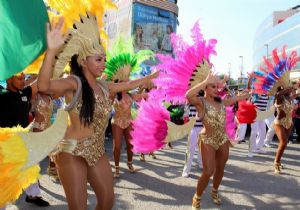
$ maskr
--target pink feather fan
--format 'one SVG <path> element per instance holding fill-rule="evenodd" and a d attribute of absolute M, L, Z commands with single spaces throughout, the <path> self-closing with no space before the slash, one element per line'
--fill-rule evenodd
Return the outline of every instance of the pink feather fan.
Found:
<path fill-rule="evenodd" d="M 132 139 L 131 143 L 133 146 L 133 152 L 136 153 L 142 152 L 143 153 L 147 153 L 152 152 L 161 148 L 165 145 L 164 141 L 168 133 L 168 129 L 167 125 L 166 120 L 170 121 L 170 117 L 169 113 L 159 100 L 150 100 L 146 101 L 144 100 L 139 103 L 139 107 L 137 117 L 132 123 L 133 127 L 131 134 Z"/>
<path fill-rule="evenodd" d="M 190 87 L 190 81 L 192 77 L 194 72 L 198 65 L 203 63 L 204 60 L 209 61 L 211 54 L 216 55 L 215 46 L 217 41 L 213 39 L 206 41 L 203 37 L 200 30 L 199 24 L 197 21 L 191 31 L 192 33 L 191 37 L 194 43 L 191 45 L 187 44 L 179 35 L 173 34 L 172 33 L 171 38 L 172 46 L 174 50 L 175 58 L 169 55 L 157 54 L 157 58 L 158 58 L 160 62 L 155 68 L 160 70 L 160 74 L 158 78 L 153 81 L 158 88 L 150 93 L 150 98 L 158 97 L 168 102 L 172 102 L 174 104 L 182 104 L 186 103 L 186 99 L 185 95 L 187 91 Z"/>

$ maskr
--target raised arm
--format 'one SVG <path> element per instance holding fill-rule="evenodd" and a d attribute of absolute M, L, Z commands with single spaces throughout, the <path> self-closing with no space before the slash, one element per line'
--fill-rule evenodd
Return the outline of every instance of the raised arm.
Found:
<path fill-rule="evenodd" d="M 38 77 L 37 83 L 37 87 L 38 91 L 43 92 L 48 94 L 57 93 L 62 94 L 69 90 L 76 90 L 77 84 L 75 80 L 71 78 L 68 78 L 52 80 L 51 79 L 53 72 L 53 68 L 55 61 L 55 57 L 60 47 L 65 43 L 66 37 L 61 34 L 61 30 L 63 25 L 63 20 L 61 17 L 56 25 L 52 22 L 51 26 L 47 22 L 47 42 L 48 48 L 46 52 L 44 60 L 40 71 Z"/>
<path fill-rule="evenodd" d="M 186 97 L 190 103 L 196 106 L 200 105 L 201 106 L 202 104 L 198 97 L 198 94 L 200 90 L 205 90 L 206 86 L 210 84 L 217 84 L 221 81 L 220 80 L 217 75 L 213 74 L 215 73 L 210 72 L 207 77 L 204 81 L 196 85 L 192 88 L 187 91 L 186 93 Z"/>
<path fill-rule="evenodd" d="M 140 93 L 136 93 L 131 95 L 132 99 L 135 101 L 139 101 L 143 99 L 147 99 L 148 97 L 148 93 L 144 92 Z"/>
<path fill-rule="evenodd" d="M 144 84 L 149 82 L 150 80 L 155 78 L 159 75 L 159 71 L 157 71 L 153 73 L 140 79 L 138 79 L 126 82 L 116 83 L 108 83 L 108 87 L 109 89 L 110 95 L 113 95 L 119 92 L 128 91 L 136 88 Z"/>
<path fill-rule="evenodd" d="M 252 95 L 250 94 L 249 90 L 244 90 L 242 93 L 234 97 L 224 99 L 223 102 L 225 106 L 229 106 L 234 104 L 239 101 L 246 100 Z"/>

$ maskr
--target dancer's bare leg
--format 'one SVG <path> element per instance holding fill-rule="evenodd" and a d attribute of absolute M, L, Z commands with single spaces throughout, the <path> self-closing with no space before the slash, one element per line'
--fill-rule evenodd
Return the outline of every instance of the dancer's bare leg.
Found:
<path fill-rule="evenodd" d="M 120 158 L 121 149 L 122 143 L 122 138 L 124 134 L 124 130 L 118 126 L 114 124 L 112 124 L 112 128 L 113 142 L 113 150 L 115 166 L 119 166 Z"/>
<path fill-rule="evenodd" d="M 217 191 L 222 180 L 224 173 L 225 166 L 229 156 L 229 141 L 228 141 L 220 147 L 216 152 L 216 167 L 215 172 L 213 178 L 213 188 Z"/>
<path fill-rule="evenodd" d="M 97 205 L 95 209 L 98 210 L 111 210 L 113 206 L 114 200 L 113 178 L 111 167 L 109 163 L 109 161 L 106 155 L 103 155 L 98 161 L 96 165 L 92 167 L 88 167 L 88 181 L 93 189 L 97 197 Z"/>
<path fill-rule="evenodd" d="M 216 162 L 216 150 L 211 146 L 210 145 L 201 143 L 201 152 L 203 164 L 203 168 L 201 177 L 198 179 L 197 190 L 197 196 L 201 196 L 206 187 L 207 186 L 211 176 L 214 174 Z"/>
<path fill-rule="evenodd" d="M 132 129 L 132 126 L 131 125 L 125 129 L 124 135 L 126 142 L 127 154 L 127 158 L 128 162 L 132 162 L 133 158 L 133 154 L 132 149 L 133 147 L 131 143 L 131 138 L 132 140 L 130 133 Z"/>
<path fill-rule="evenodd" d="M 68 210 L 83 210 L 87 209 L 87 164 L 83 158 L 74 156 L 70 154 L 62 152 L 62 153 L 58 154 L 57 158 L 57 162 L 59 177 L 64 189 L 66 196 L 68 204 Z"/>

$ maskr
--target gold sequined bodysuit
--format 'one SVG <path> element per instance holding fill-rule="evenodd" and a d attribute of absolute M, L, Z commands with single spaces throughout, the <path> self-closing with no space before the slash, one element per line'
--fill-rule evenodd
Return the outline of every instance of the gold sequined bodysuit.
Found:
<path fill-rule="evenodd" d="M 36 121 L 36 119 L 34 119 L 32 125 L 31 124 L 31 129 L 36 128 L 42 131 L 49 127 L 51 124 L 51 120 L 50 122 L 52 112 L 53 110 L 53 102 L 51 96 L 42 96 L 39 94 L 37 94 L 36 100 L 33 108 L 36 115 L 37 114 L 42 115 L 42 116 L 44 120 L 41 122 Z"/>
<path fill-rule="evenodd" d="M 220 146 L 221 146 L 229 140 L 226 133 L 225 128 L 225 109 L 223 104 L 222 103 L 221 108 L 222 109 L 218 110 L 207 102 L 203 97 L 202 100 L 204 104 L 204 109 L 205 113 L 202 120 L 204 126 L 207 125 L 209 126 L 203 130 L 204 131 L 199 134 L 199 139 L 202 143 L 207 144 L 211 146 L 216 150 L 218 150 Z M 209 128 L 209 134 L 207 134 L 208 132 L 207 132 Z"/>
<path fill-rule="evenodd" d="M 285 128 L 288 129 L 292 126 L 293 122 L 292 120 L 292 116 L 293 104 L 286 99 L 284 97 L 284 100 L 282 104 L 280 105 L 275 104 L 275 106 L 277 109 L 278 114 L 277 115 L 276 119 L 274 120 L 274 124 L 281 125 Z M 285 114 L 285 116 L 280 119 L 279 118 L 279 114 L 282 110 Z"/>
<path fill-rule="evenodd" d="M 116 125 L 123 129 L 124 129 L 128 128 L 130 124 L 132 119 L 131 116 L 131 112 L 132 98 L 127 94 L 125 95 L 129 97 L 128 98 L 124 98 L 120 101 L 116 100 L 115 99 L 114 106 L 115 113 L 111 121 L 111 123 Z"/>
<path fill-rule="evenodd" d="M 71 154 L 75 156 L 79 156 L 85 159 L 89 166 L 94 166 L 100 158 L 105 152 L 104 143 L 105 135 L 105 131 L 108 124 L 109 117 L 111 112 L 111 108 L 112 104 L 109 98 L 108 89 L 106 83 L 102 81 L 98 81 L 98 84 L 101 88 L 104 94 L 104 99 L 102 99 L 96 95 L 95 98 L 95 108 L 94 112 L 93 121 L 90 126 L 93 130 L 93 134 L 91 136 L 79 140 L 75 139 L 65 139 L 61 141 L 58 147 L 58 152 L 66 152 Z M 79 114 L 82 104 L 78 99 L 76 106 L 69 112 L 75 112 Z"/>

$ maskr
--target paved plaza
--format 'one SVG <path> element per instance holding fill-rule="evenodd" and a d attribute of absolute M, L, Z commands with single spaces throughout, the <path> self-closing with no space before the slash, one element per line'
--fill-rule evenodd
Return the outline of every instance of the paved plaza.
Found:
<path fill-rule="evenodd" d="M 246 157 L 248 144 L 240 144 L 231 149 L 230 158 L 227 165 L 223 182 L 220 188 L 220 193 L 223 203 L 219 208 L 213 204 L 209 195 L 209 187 L 205 192 L 202 199 L 202 209 L 207 209 L 246 210 L 255 209 L 259 210 L 300 209 L 300 144 L 289 144 L 282 161 L 284 165 L 283 175 L 278 175 L 274 174 L 272 165 L 275 152 L 275 148 L 268 148 L 266 154 L 261 154 L 251 158 Z M 130 174 L 126 166 L 126 153 L 123 149 L 121 168 L 121 177 L 115 181 L 115 201 L 114 210 L 124 209 L 137 210 L 170 210 L 168 209 L 180 210 L 191 209 L 191 200 L 196 188 L 197 179 L 202 171 L 194 164 L 190 178 L 181 177 L 185 156 L 186 139 L 173 143 L 174 149 L 164 149 L 156 152 L 157 160 L 146 155 L 146 162 L 141 162 L 138 155 L 134 159 L 134 164 L 137 170 L 136 174 Z M 42 187 L 44 197 L 51 203 L 51 207 L 44 208 L 48 210 L 58 210 L 67 209 L 65 197 L 62 187 L 59 182 L 55 182 L 46 174 L 47 160 L 42 162 L 42 176 L 40 180 Z M 16 205 L 9 206 L 7 210 L 27 210 L 42 209 L 24 202 L 24 195 L 17 201 Z M 96 197 L 90 188 L 88 191 L 88 202 L 90 210 L 94 209 L 96 201 Z M 107 152 L 112 161 L 111 141 L 108 141 L 107 148 Z"/>

